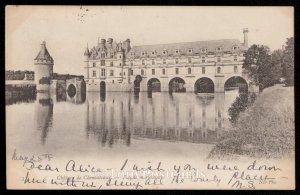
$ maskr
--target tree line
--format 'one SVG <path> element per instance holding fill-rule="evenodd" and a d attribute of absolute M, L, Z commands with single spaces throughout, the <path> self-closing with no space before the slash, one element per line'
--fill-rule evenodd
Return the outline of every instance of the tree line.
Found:
<path fill-rule="evenodd" d="M 254 44 L 244 53 L 245 59 L 243 65 L 244 70 L 250 75 L 253 84 L 259 85 L 261 91 L 262 89 L 272 86 L 277 83 L 284 82 L 288 86 L 294 86 L 294 37 L 290 37 L 292 38 L 287 38 L 286 42 L 282 49 L 274 50 L 276 51 L 270 52 L 269 46 L 262 45 L 258 45 Z"/>

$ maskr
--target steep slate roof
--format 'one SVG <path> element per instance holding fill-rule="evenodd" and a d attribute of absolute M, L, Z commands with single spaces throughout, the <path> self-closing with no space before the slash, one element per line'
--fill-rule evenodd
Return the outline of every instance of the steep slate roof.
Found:
<path fill-rule="evenodd" d="M 45 60 L 53 62 L 53 59 L 49 53 L 46 47 L 46 43 L 44 40 L 43 43 L 41 45 L 41 49 L 37 56 L 36 56 L 35 60 Z"/>
<path fill-rule="evenodd" d="M 226 51 L 232 51 L 234 46 L 238 46 L 238 51 L 244 50 L 244 46 L 239 40 L 235 39 L 223 39 L 221 40 L 201 41 L 191 42 L 175 43 L 165 44 L 151 45 L 133 46 L 129 52 L 128 51 L 127 56 L 128 58 L 132 57 L 130 52 L 134 52 L 134 56 L 136 57 L 140 57 L 142 52 L 146 52 L 148 53 L 144 56 L 149 56 L 150 52 L 155 51 L 157 56 L 158 55 L 162 56 L 164 54 L 162 53 L 165 49 L 167 51 L 167 55 L 174 55 L 176 49 L 180 49 L 180 54 L 184 54 L 188 53 L 188 49 L 193 49 L 193 54 L 198 53 L 198 54 L 202 53 L 200 50 L 204 48 L 207 49 L 207 52 L 215 52 L 217 47 L 221 47 L 223 52 Z"/>

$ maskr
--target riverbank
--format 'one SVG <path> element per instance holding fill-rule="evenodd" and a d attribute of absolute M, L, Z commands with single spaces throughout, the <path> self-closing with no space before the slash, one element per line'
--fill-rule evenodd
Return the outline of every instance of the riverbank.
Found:
<path fill-rule="evenodd" d="M 278 85 L 266 89 L 259 95 L 253 105 L 244 112 L 240 113 L 239 118 L 233 128 L 233 129 L 223 135 L 218 141 L 218 142 L 209 154 L 208 158 L 223 159 L 234 159 L 243 156 L 259 158 L 278 158 L 293 157 L 295 149 L 295 131 L 294 108 L 294 87 L 285 87 Z"/>

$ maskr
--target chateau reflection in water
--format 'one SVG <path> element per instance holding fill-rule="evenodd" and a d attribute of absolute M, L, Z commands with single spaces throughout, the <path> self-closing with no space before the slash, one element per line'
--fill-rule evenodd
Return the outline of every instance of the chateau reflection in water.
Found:
<path fill-rule="evenodd" d="M 92 137 L 104 146 L 106 145 L 111 146 L 117 143 L 125 144 L 129 146 L 132 139 L 152 139 L 201 143 L 214 143 L 219 137 L 224 130 L 228 120 L 224 113 L 224 105 L 225 93 L 217 93 L 207 96 L 199 95 L 192 93 L 176 93 L 172 94 L 166 93 L 153 93 L 151 99 L 147 93 L 140 93 L 138 97 L 130 93 L 118 92 L 112 92 L 104 94 L 90 92 L 87 94 L 76 94 L 73 98 L 66 94 L 66 97 L 58 97 L 58 95 L 51 95 L 47 93 L 38 93 L 37 98 L 35 103 L 36 129 L 41 132 L 41 143 L 45 144 L 48 133 L 52 130 L 53 112 L 54 106 L 60 106 L 58 102 L 65 101 L 73 105 L 82 104 L 86 106 L 86 113 L 80 113 L 82 120 L 86 120 L 86 133 L 87 139 Z"/>

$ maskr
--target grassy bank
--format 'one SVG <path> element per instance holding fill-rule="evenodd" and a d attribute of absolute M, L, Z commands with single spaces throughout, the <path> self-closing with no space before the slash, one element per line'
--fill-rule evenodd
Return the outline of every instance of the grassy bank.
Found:
<path fill-rule="evenodd" d="M 293 156 L 295 148 L 295 134 L 294 111 L 294 87 L 289 87 L 275 86 L 266 89 L 259 95 L 253 105 L 239 115 L 239 117 L 233 129 L 226 133 L 221 137 L 216 145 L 209 154 L 208 158 L 231 159 L 240 156 L 246 156 L 260 158 L 281 158 Z"/>

